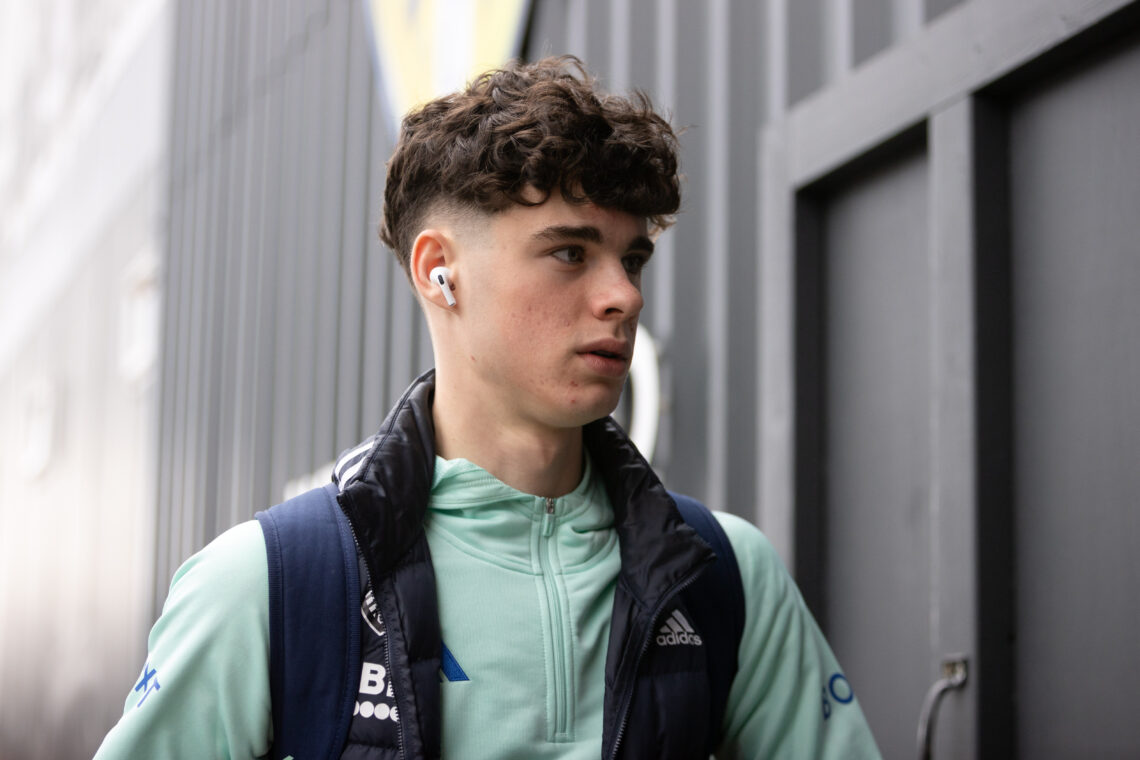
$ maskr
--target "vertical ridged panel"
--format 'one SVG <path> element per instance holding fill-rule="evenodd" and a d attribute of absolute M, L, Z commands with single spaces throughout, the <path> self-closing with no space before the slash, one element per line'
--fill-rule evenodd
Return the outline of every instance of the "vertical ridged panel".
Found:
<path fill-rule="evenodd" d="M 727 89 L 726 175 L 721 181 L 725 189 L 725 223 L 729 267 L 723 274 L 728 303 L 725 312 L 725 396 L 709 400 L 722 406 L 725 420 L 721 449 L 725 460 L 721 507 L 754 520 L 758 517 L 758 452 L 756 447 L 758 420 L 758 375 L 759 244 L 758 201 L 761 162 L 758 147 L 767 70 L 763 56 L 764 23 L 763 8 L 757 3 L 734 2 L 726 19 L 729 51 L 726 61 L 729 79 Z"/>
<path fill-rule="evenodd" d="M 705 399 L 709 378 L 709 346 L 707 342 L 707 283 L 710 276 L 706 235 L 710 209 L 707 202 L 710 186 L 718 180 L 709 174 L 707 142 L 710 137 L 706 86 L 709 20 L 702 5 L 678 2 L 676 22 L 676 81 L 673 86 L 675 123 L 689 127 L 681 137 L 682 155 L 686 179 L 684 209 L 678 224 L 670 233 L 674 244 L 673 273 L 674 324 L 671 334 L 662 336 L 669 356 L 669 370 L 672 376 L 671 416 L 673 428 L 667 474 L 673 487 L 684 492 L 705 495 L 707 469 L 708 419 Z"/>
<path fill-rule="evenodd" d="M 349 37 L 346 44 L 347 64 L 346 114 L 344 131 L 343 178 L 341 217 L 342 262 L 339 304 L 339 321 L 336 334 L 338 348 L 334 446 L 338 451 L 351 445 L 362 437 L 359 413 L 361 403 L 362 347 L 364 340 L 363 305 L 365 298 L 365 259 L 369 251 L 368 241 L 374 234 L 369 223 L 370 102 L 372 83 L 367 36 L 362 16 L 365 9 L 358 3 L 345 8 Z"/>
<path fill-rule="evenodd" d="M 787 69 L 787 102 L 784 106 L 794 104 L 822 86 L 826 79 L 824 40 L 826 0 L 788 0 L 784 3 L 786 10 Z"/>

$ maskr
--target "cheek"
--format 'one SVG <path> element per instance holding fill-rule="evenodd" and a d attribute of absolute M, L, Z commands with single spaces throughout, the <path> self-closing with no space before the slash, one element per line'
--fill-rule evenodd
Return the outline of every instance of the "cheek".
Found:
<path fill-rule="evenodd" d="M 488 360 L 487 369 L 501 376 L 502 381 L 529 384 L 539 379 L 544 356 L 548 355 L 557 343 L 549 312 L 539 303 L 504 302 L 499 305 L 489 304 L 487 309 L 473 321 L 472 347 L 478 355 Z"/>
<path fill-rule="evenodd" d="M 559 333 L 573 327 L 573 310 L 563 301 L 540 296 L 532 297 L 517 297 L 503 304 L 500 314 L 500 324 L 518 340 L 531 345 L 540 345 L 554 338 Z"/>

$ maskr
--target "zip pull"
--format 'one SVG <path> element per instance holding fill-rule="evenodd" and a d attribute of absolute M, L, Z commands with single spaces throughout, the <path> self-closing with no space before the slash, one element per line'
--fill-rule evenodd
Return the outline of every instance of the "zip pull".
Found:
<path fill-rule="evenodd" d="M 543 521 L 543 528 L 542 532 L 544 537 L 548 537 L 552 535 L 554 531 L 556 500 L 550 497 L 545 497 L 545 507 Z"/>

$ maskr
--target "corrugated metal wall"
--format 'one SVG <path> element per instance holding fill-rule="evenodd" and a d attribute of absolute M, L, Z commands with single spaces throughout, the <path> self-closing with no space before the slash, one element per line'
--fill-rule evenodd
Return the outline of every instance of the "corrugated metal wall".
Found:
<path fill-rule="evenodd" d="M 160 463 L 158 576 L 165 577 L 185 556 L 221 530 L 279 499 L 286 480 L 307 474 L 378 425 L 395 390 L 430 363 L 430 353 L 402 273 L 378 243 L 374 231 L 382 191 L 383 161 L 391 141 L 380 113 L 360 2 L 180 2 L 171 149 L 172 171 Z"/>

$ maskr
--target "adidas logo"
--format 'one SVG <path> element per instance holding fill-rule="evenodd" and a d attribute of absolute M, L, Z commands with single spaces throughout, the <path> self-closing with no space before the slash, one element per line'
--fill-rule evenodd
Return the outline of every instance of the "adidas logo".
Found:
<path fill-rule="evenodd" d="M 672 614 L 667 618 L 656 639 L 658 646 L 668 646 L 683 645 L 702 646 L 702 640 L 679 610 L 674 610 Z"/>

